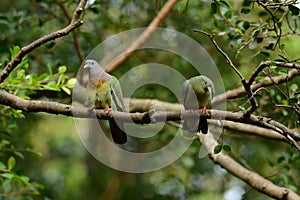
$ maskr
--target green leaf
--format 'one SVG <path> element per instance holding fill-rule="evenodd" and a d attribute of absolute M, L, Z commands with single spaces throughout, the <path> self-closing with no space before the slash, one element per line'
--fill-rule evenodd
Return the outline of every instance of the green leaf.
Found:
<path fill-rule="evenodd" d="M 219 2 L 226 6 L 228 8 L 230 8 L 230 5 L 224 0 L 220 0 Z"/>
<path fill-rule="evenodd" d="M 61 89 L 69 95 L 71 94 L 71 93 L 70 89 L 64 86 L 61 88 Z"/>
<path fill-rule="evenodd" d="M 1 176 L 8 179 L 12 179 L 14 176 L 13 174 L 9 173 L 5 173 L 1 174 Z"/>
<path fill-rule="evenodd" d="M 59 91 L 59 87 L 57 85 L 55 81 L 50 81 L 47 83 L 48 84 L 44 86 L 45 89 L 50 90 Z"/>
<path fill-rule="evenodd" d="M 290 86 L 292 92 L 296 92 L 298 89 L 298 85 L 294 83 Z"/>
<path fill-rule="evenodd" d="M 0 170 L 2 170 L 6 168 L 5 164 L 0 161 Z"/>
<path fill-rule="evenodd" d="M 284 182 L 285 183 L 289 183 L 289 178 L 287 174 L 283 173 L 281 175 Z"/>
<path fill-rule="evenodd" d="M 50 65 L 47 65 L 47 66 L 49 73 L 50 76 L 53 74 L 52 69 Z"/>
<path fill-rule="evenodd" d="M 289 5 L 288 7 L 292 14 L 293 15 L 299 15 L 299 8 L 293 5 Z"/>
<path fill-rule="evenodd" d="M 231 147 L 228 145 L 223 145 L 223 150 L 226 152 L 231 152 Z"/>
<path fill-rule="evenodd" d="M 244 7 L 241 9 L 241 13 L 246 14 L 250 13 L 251 9 L 249 8 Z"/>
<path fill-rule="evenodd" d="M 222 145 L 220 144 L 216 146 L 215 146 L 214 150 L 214 154 L 216 154 L 220 153 L 222 149 Z"/>
<path fill-rule="evenodd" d="M 60 75 L 61 74 L 62 74 L 66 72 L 67 71 L 67 67 L 65 66 L 60 66 L 58 70 Z"/>
<path fill-rule="evenodd" d="M 48 79 L 48 74 L 46 73 L 44 73 L 38 77 L 38 81 L 43 81 L 47 79 Z"/>
<path fill-rule="evenodd" d="M 24 159 L 25 158 L 23 154 L 21 152 L 15 151 L 13 153 L 20 158 Z"/>
<path fill-rule="evenodd" d="M 9 170 L 13 169 L 16 163 L 16 161 L 14 157 L 10 157 L 8 161 L 8 168 Z"/>
<path fill-rule="evenodd" d="M 188 10 L 189 0 L 182 0 L 179 5 L 178 10 L 180 13 L 184 13 Z"/>
<path fill-rule="evenodd" d="M 242 6 L 246 6 L 250 7 L 252 3 L 252 1 L 248 0 L 244 0 L 242 4 Z"/>
<path fill-rule="evenodd" d="M 232 18 L 232 13 L 229 11 L 227 11 L 224 15 L 225 17 L 229 19 Z"/>
<path fill-rule="evenodd" d="M 217 12 L 217 7 L 218 7 L 216 3 L 214 2 L 212 2 L 211 5 L 211 10 L 212 14 L 216 14 Z"/>
<path fill-rule="evenodd" d="M 288 75 L 286 71 L 279 71 L 278 74 L 281 75 L 287 76 Z"/>
<path fill-rule="evenodd" d="M 240 111 L 244 112 L 246 109 L 245 107 L 241 106 L 239 106 Z"/>
<path fill-rule="evenodd" d="M 284 48 L 285 50 L 285 44 L 280 44 L 279 48 L 283 50 Z"/>
<path fill-rule="evenodd" d="M 260 32 L 260 31 L 261 30 L 257 29 L 253 31 L 251 35 L 252 35 L 252 38 L 256 38 L 257 36 Z"/>
<path fill-rule="evenodd" d="M 12 187 L 11 186 L 11 182 L 8 178 L 7 180 L 3 181 L 2 186 L 4 192 L 6 193 L 10 191 Z"/>
<path fill-rule="evenodd" d="M 10 48 L 11 60 L 15 57 L 20 50 L 20 47 L 18 46 L 12 46 L 14 47 Z"/>
<path fill-rule="evenodd" d="M 72 78 L 68 80 L 66 86 L 69 88 L 73 88 L 76 83 L 77 79 L 76 78 Z"/>
<path fill-rule="evenodd" d="M 30 181 L 30 178 L 26 176 L 20 176 L 21 177 L 19 177 L 21 181 L 22 179 L 22 182 L 27 183 Z"/>
<path fill-rule="evenodd" d="M 250 26 L 250 23 L 248 21 L 244 21 L 243 24 L 243 28 L 247 30 Z"/>

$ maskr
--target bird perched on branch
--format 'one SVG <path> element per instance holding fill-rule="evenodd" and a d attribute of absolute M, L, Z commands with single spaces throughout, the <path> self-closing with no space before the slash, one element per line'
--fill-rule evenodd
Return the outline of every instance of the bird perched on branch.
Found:
<path fill-rule="evenodd" d="M 113 76 L 105 72 L 103 68 L 99 65 L 97 61 L 93 60 L 86 60 L 84 67 L 84 69 L 88 70 L 89 74 L 89 81 L 87 89 L 88 100 L 92 108 L 103 109 L 107 111 L 114 110 L 119 111 L 123 111 L 124 105 L 122 93 L 120 85 L 117 79 Z M 120 121 L 117 123 L 115 119 L 110 119 L 109 122 L 110 129 L 112 136 L 113 141 L 118 144 L 123 144 L 127 142 L 127 137 L 124 131 L 123 123 Z"/>
<path fill-rule="evenodd" d="M 214 96 L 215 91 L 213 82 L 207 77 L 205 76 L 197 76 L 185 81 L 183 85 L 183 89 L 182 93 L 183 97 L 183 104 L 185 109 L 193 110 L 197 110 L 199 109 L 203 112 L 205 112 L 207 107 L 210 108 L 211 106 L 211 102 Z M 199 119 L 185 119 L 183 125 L 183 129 L 188 131 L 192 133 L 200 132 L 200 131 L 204 134 L 208 133 L 208 128 L 207 119 L 201 118 Z"/>

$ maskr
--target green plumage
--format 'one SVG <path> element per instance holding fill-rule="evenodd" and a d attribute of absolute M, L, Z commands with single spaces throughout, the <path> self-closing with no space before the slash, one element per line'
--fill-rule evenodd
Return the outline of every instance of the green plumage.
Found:
<path fill-rule="evenodd" d="M 84 68 L 89 70 L 89 82 L 87 88 L 87 95 L 89 103 L 93 108 L 100 109 L 111 109 L 117 111 L 123 111 L 124 106 L 123 102 L 123 98 L 122 94 L 121 87 L 118 81 L 115 77 L 108 74 L 104 71 L 96 61 L 92 60 L 87 60 L 84 67 Z M 121 121 L 117 121 L 117 123 L 115 119 L 110 119 L 109 122 L 111 132 L 113 141 L 118 144 L 123 144 L 127 142 L 127 137 L 124 131 L 124 123 Z"/>
<path fill-rule="evenodd" d="M 89 83 L 88 88 L 88 96 L 89 102 L 93 103 L 95 108 L 99 108 L 103 109 L 110 108 L 113 110 L 123 111 L 123 107 L 124 107 L 123 103 L 123 99 L 122 95 L 121 88 L 117 79 L 113 76 L 111 76 L 108 81 L 104 82 L 102 81 L 98 81 L 95 83 Z"/>
<path fill-rule="evenodd" d="M 196 110 L 209 107 L 210 109 L 211 105 L 211 101 L 214 95 L 214 85 L 212 81 L 208 78 L 205 76 L 196 76 L 184 82 L 183 87 L 183 104 L 186 110 L 187 109 L 192 110 Z M 192 133 L 200 132 L 200 131 L 205 134 L 206 134 L 208 130 L 207 119 L 201 118 L 199 119 L 188 119 L 184 120 L 183 127 L 183 129 L 187 130 Z"/>

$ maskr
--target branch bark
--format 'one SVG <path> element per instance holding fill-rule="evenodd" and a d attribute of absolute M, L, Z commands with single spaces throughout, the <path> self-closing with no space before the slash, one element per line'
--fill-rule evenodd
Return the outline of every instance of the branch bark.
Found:
<path fill-rule="evenodd" d="M 176 121 L 184 119 L 199 117 L 206 118 L 213 118 L 219 120 L 224 119 L 235 122 L 250 124 L 269 129 L 277 132 L 285 137 L 294 148 L 300 151 L 300 145 L 295 141 L 300 139 L 300 133 L 299 133 L 288 128 L 282 124 L 269 118 L 259 116 L 251 115 L 247 117 L 241 112 L 231 112 L 216 110 L 209 110 L 205 113 L 199 111 L 197 112 L 180 110 L 170 111 L 158 111 L 152 110 L 141 113 L 130 113 L 114 111 L 106 112 L 103 110 L 91 110 L 85 107 L 73 106 L 55 102 L 31 100 L 26 100 L 8 93 L 4 90 L 0 90 L 0 104 L 6 105 L 18 110 L 22 110 L 28 112 L 46 112 L 52 114 L 59 114 L 68 116 L 72 116 L 80 118 L 91 118 L 96 116 L 100 119 L 111 119 L 113 118 L 120 119 L 125 122 L 133 122 L 143 124 L 170 121 Z M 155 100 L 158 104 L 159 101 Z"/>
<path fill-rule="evenodd" d="M 262 87 L 267 87 L 275 84 L 279 84 L 285 82 L 286 82 L 287 79 L 290 80 L 300 75 L 300 70 L 298 69 L 290 69 L 287 76 L 282 75 L 273 77 L 273 81 L 268 78 L 264 79 L 266 80 L 259 83 L 251 85 L 251 89 L 254 91 Z M 246 92 L 243 86 L 238 88 L 226 91 L 225 93 L 215 96 L 212 103 L 213 105 L 217 105 L 225 101 L 227 100 L 225 99 L 232 99 L 246 95 Z"/>
<path fill-rule="evenodd" d="M 261 192 L 273 198 L 279 199 L 290 200 L 299 200 L 300 196 L 291 190 L 283 187 L 277 186 L 267 179 L 261 176 L 255 172 L 245 168 L 233 159 L 228 155 L 221 151 L 219 154 L 214 154 L 212 146 L 213 147 L 219 143 L 214 139 L 213 135 L 209 133 L 208 135 L 198 134 L 198 136 L 200 141 L 206 148 L 209 152 L 208 154 L 211 160 L 225 169 L 230 173 L 240 179 L 244 181 L 256 190 Z"/>
<path fill-rule="evenodd" d="M 80 18 L 85 6 L 86 2 L 86 0 L 81 0 L 78 5 L 73 14 L 70 24 L 64 28 L 56 31 L 50 34 L 44 36 L 27 45 L 27 46 L 22 47 L 20 51 L 15 57 L 15 58 L 8 63 L 1 72 L 0 75 L 0 82 L 1 84 L 18 65 L 26 55 L 35 49 L 48 42 L 67 35 L 71 32 L 76 28 L 83 24 L 83 22 Z"/>

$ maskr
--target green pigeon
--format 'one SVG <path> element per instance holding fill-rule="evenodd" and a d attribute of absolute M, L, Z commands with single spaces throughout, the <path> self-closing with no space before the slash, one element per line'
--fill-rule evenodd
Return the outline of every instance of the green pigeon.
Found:
<path fill-rule="evenodd" d="M 87 94 L 89 103 L 93 108 L 98 109 L 104 109 L 107 111 L 113 110 L 118 111 L 123 111 L 124 105 L 121 87 L 118 80 L 113 76 L 105 72 L 103 68 L 99 64 L 96 60 L 86 60 L 84 67 L 84 69 L 88 70 L 89 76 L 89 82 L 87 86 Z M 127 142 L 127 137 L 124 131 L 124 124 L 120 121 L 116 122 L 115 119 L 110 119 L 109 122 L 110 129 L 112 136 L 113 141 L 117 144 L 123 144 Z"/>
<path fill-rule="evenodd" d="M 183 104 L 185 109 L 192 110 L 196 110 L 200 109 L 203 112 L 205 112 L 207 107 L 210 108 L 211 106 L 211 102 L 214 96 L 215 91 L 213 82 L 207 77 L 202 75 L 200 76 L 193 77 L 190 79 L 185 81 L 183 85 L 182 95 L 183 97 Z M 200 132 L 200 131 L 204 134 L 208 133 L 208 128 L 207 119 L 201 118 L 199 119 L 185 119 L 183 125 L 183 129 L 188 131 L 192 133 Z"/>

